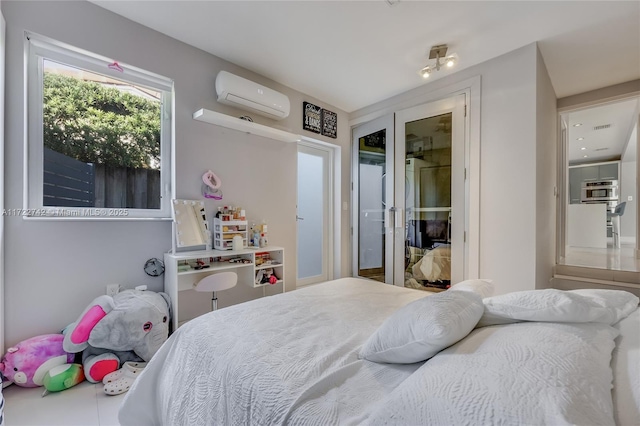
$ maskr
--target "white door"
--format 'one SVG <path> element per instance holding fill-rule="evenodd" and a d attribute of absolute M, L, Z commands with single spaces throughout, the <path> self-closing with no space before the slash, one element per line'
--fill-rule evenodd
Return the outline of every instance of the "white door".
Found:
<path fill-rule="evenodd" d="M 332 243 L 331 203 L 333 186 L 332 181 L 332 154 L 331 150 L 315 144 L 300 142 L 298 146 L 297 216 L 297 287 L 324 281 L 330 279 L 330 258 L 329 249 Z"/>
<path fill-rule="evenodd" d="M 389 213 L 393 208 L 394 174 L 393 131 L 395 117 L 391 114 L 359 126 L 353 129 L 352 176 L 352 197 L 353 215 L 352 219 L 353 247 L 353 275 L 393 284 L 393 250 L 394 224 Z"/>
<path fill-rule="evenodd" d="M 465 94 L 403 110 L 353 128 L 352 179 L 353 231 L 353 275 L 401 286 L 424 289 L 437 287 L 444 288 L 466 278 L 468 245 L 465 238 L 469 222 L 466 204 L 469 192 L 465 169 Z"/>
<path fill-rule="evenodd" d="M 394 284 L 417 288 L 444 287 L 463 280 L 465 273 L 465 232 L 467 225 L 465 206 L 465 127 L 464 119 L 465 94 L 396 112 L 395 141 L 395 209 L 396 235 L 394 247 L 395 265 Z"/>

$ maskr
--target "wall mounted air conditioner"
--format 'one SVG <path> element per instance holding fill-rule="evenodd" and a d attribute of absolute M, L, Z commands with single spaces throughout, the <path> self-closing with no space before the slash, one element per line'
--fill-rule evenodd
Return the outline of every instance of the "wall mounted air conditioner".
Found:
<path fill-rule="evenodd" d="M 216 78 L 215 86 L 219 102 L 262 115 L 270 118 L 279 120 L 287 117 L 290 112 L 290 102 L 288 97 L 281 93 L 246 79 L 225 71 L 220 71 Z"/>

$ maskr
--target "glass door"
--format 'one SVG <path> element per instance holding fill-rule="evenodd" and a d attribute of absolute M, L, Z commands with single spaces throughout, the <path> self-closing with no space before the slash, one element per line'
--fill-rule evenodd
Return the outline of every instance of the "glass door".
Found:
<path fill-rule="evenodd" d="M 393 114 L 367 123 L 353 129 L 353 213 L 353 275 L 393 284 L 393 250 L 394 228 L 390 211 L 393 207 L 394 176 L 393 129 Z"/>
<path fill-rule="evenodd" d="M 297 215 L 297 286 L 299 287 L 328 280 L 330 275 L 329 270 L 329 247 L 332 242 L 331 214 L 332 186 L 331 176 L 332 166 L 331 152 L 316 145 L 300 142 L 298 146 Z"/>
<path fill-rule="evenodd" d="M 428 290 L 449 288 L 450 284 L 461 281 L 464 277 L 465 227 L 465 192 L 464 111 L 465 95 L 458 96 L 400 111 L 396 115 L 395 150 L 395 193 L 396 221 L 404 222 L 396 225 L 403 231 L 395 240 L 394 247 L 396 271 L 394 280 L 396 285 Z"/>

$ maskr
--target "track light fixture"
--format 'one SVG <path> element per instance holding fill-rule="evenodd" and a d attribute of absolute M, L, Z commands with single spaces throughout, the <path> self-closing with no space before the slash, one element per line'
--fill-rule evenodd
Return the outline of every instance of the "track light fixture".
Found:
<path fill-rule="evenodd" d="M 428 78 L 430 74 L 434 71 L 439 71 L 441 67 L 445 66 L 449 68 L 453 67 L 457 61 L 457 55 L 453 54 L 447 56 L 446 53 L 449 47 L 445 44 L 446 45 L 438 45 L 431 47 L 429 59 L 435 59 L 435 65 L 428 65 L 421 69 L 419 73 L 424 79 Z"/>

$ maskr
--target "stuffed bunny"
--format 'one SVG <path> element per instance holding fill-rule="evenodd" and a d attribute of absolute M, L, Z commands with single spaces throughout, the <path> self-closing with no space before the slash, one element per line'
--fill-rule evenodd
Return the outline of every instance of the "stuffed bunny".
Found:
<path fill-rule="evenodd" d="M 101 382 L 104 376 L 119 369 L 125 361 L 148 361 L 168 338 L 170 319 L 170 301 L 167 294 L 136 290 L 125 290 L 112 297 L 104 295 L 97 298 L 84 310 L 77 320 L 66 329 L 63 345 L 65 351 L 73 353 L 83 352 L 82 358 L 85 376 L 91 382 L 96 383 Z"/>

